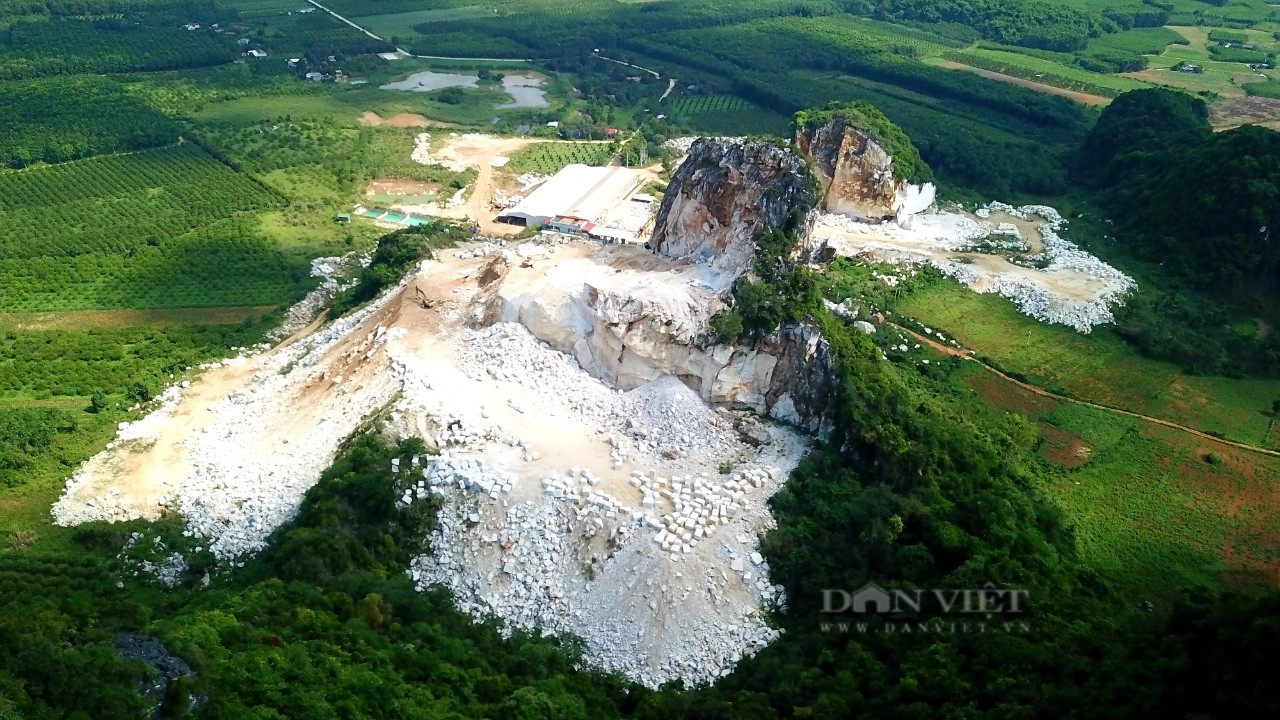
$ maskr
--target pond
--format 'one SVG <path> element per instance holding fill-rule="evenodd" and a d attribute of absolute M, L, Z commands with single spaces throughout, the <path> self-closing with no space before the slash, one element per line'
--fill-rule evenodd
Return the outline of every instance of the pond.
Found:
<path fill-rule="evenodd" d="M 422 71 L 414 74 L 400 81 L 383 85 L 380 89 L 419 92 L 429 92 L 450 87 L 478 87 L 478 77 L 474 75 L 428 71 Z M 518 75 L 505 75 L 502 81 L 502 90 L 513 97 L 513 102 L 498 105 L 497 109 L 530 108 L 548 107 L 544 82 L 541 78 Z"/>

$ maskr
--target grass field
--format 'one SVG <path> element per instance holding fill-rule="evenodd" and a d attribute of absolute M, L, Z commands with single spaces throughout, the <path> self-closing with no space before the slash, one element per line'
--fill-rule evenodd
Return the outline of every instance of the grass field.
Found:
<path fill-rule="evenodd" d="M 1134 599 L 1161 599 L 1164 589 L 1185 585 L 1211 587 L 1221 583 L 1275 583 L 1280 551 L 1280 460 L 1204 441 L 1189 434 L 1117 414 L 1037 396 L 972 365 L 964 372 L 963 380 L 994 407 L 1021 414 L 1036 422 L 1045 438 L 1040 452 L 1059 469 L 1050 473 L 1041 487 L 1067 514 L 1084 560 L 1123 594 Z"/>
<path fill-rule="evenodd" d="M 1139 357 L 1123 340 L 1102 328 L 1087 336 L 1064 327 L 1044 324 L 1020 313 L 1009 301 L 991 294 L 977 294 L 952 281 L 934 283 L 903 298 L 896 307 L 897 312 L 915 318 L 927 326 L 939 328 L 969 348 L 994 361 L 1000 368 L 1024 375 L 1032 383 L 1063 394 L 1164 419 L 1247 443 L 1280 449 L 1280 433 L 1270 432 L 1270 418 L 1266 415 L 1273 401 L 1280 398 L 1280 380 L 1234 379 L 1186 375 L 1170 364 Z"/>
<path fill-rule="evenodd" d="M 1225 97 L 1237 97 L 1244 94 L 1243 85 L 1253 82 L 1265 81 L 1266 77 L 1259 77 L 1243 63 L 1217 61 L 1208 49 L 1211 42 L 1208 36 L 1215 28 L 1184 26 L 1171 27 L 1189 41 L 1187 45 L 1171 45 L 1160 55 L 1152 58 L 1148 69 L 1138 73 L 1128 73 L 1126 77 L 1173 86 L 1195 92 L 1212 92 Z M 1204 72 L 1200 74 L 1171 71 L 1172 67 L 1183 61 L 1201 66 Z M 1269 72 L 1275 76 L 1275 70 Z"/>

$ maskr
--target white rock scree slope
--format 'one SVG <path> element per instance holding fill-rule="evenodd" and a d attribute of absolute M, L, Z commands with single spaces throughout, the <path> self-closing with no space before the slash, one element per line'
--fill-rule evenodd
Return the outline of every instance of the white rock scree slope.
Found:
<path fill-rule="evenodd" d="M 759 535 L 773 523 L 764 504 L 803 455 L 807 441 L 785 427 L 761 426 L 744 412 L 712 409 L 700 395 L 672 376 L 658 377 L 625 392 L 608 385 L 517 323 L 477 324 L 476 311 L 494 298 L 501 280 L 481 281 L 492 264 L 511 258 L 509 274 L 550 272 L 561 261 L 600 277 L 663 277 L 678 298 L 694 268 L 683 261 L 656 259 L 637 246 L 546 245 L 546 269 L 519 268 L 517 254 L 493 242 L 481 252 L 444 253 L 373 304 L 281 350 L 246 357 L 211 370 L 188 388 L 173 388 L 169 402 L 77 473 L 53 511 L 60 523 L 153 516 L 164 506 L 181 511 L 191 531 L 225 564 L 262 549 L 270 532 L 290 518 L 345 438 L 371 413 L 391 404 L 386 416 L 393 433 L 422 437 L 442 455 L 387 470 L 405 489 L 404 503 L 435 492 L 445 503 L 430 555 L 416 559 L 409 570 L 420 585 L 445 584 L 469 613 L 496 615 L 515 627 L 579 634 L 592 662 L 653 685 L 677 678 L 693 681 L 713 678 L 774 637 L 761 615 L 765 604 L 782 600 L 757 549 Z M 439 302 L 429 310 L 414 302 L 415 284 Z M 164 467 L 163 482 L 143 483 L 152 464 Z M 222 395 L 188 407 L 229 377 Z"/>

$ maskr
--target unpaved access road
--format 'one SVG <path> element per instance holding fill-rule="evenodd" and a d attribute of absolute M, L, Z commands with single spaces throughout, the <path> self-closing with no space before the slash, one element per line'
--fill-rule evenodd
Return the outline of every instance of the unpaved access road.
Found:
<path fill-rule="evenodd" d="M 943 68 L 967 71 L 988 78 L 1030 89 L 1040 92 L 1065 97 L 1086 105 L 1095 106 L 1105 105 L 1111 103 L 1111 98 L 1091 94 L 1059 87 L 1014 76 L 996 72 L 949 60 L 938 63 Z"/>
<path fill-rule="evenodd" d="M 1091 402 L 1058 394 L 1041 387 L 1015 379 L 973 356 L 971 351 L 952 348 L 897 324 L 887 323 L 896 329 L 908 334 L 937 351 L 950 356 L 959 357 L 979 364 L 988 371 L 1006 381 L 1037 395 L 1131 417 L 1143 420 L 1191 434 L 1204 440 L 1280 458 L 1280 452 L 1249 444 L 1218 437 L 1175 422 L 1114 407 Z"/>

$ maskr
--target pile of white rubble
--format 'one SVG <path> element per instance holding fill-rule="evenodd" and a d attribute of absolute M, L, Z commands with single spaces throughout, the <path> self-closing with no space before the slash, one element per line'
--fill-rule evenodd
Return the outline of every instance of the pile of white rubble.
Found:
<path fill-rule="evenodd" d="M 1032 205 L 1017 207 L 995 202 L 973 212 L 979 219 L 1003 212 L 1026 221 L 1043 220 L 1040 232 L 1045 248 L 1040 256 L 1027 256 L 1019 265 L 1009 261 L 1009 272 L 994 271 L 988 264 L 963 261 L 964 256 L 950 253 L 972 253 L 976 243 L 993 235 L 1009 236 L 1017 244 L 1024 242 L 1017 228 L 1007 222 L 993 226 L 956 212 L 932 212 L 914 216 L 905 228 L 892 223 L 866 224 L 841 215 L 823 214 L 817 220 L 818 236 L 827 235 L 826 229 L 840 230 L 847 242 L 835 243 L 837 250 L 853 254 L 869 254 L 881 261 L 907 265 L 930 265 L 967 286 L 986 292 L 994 292 L 1011 300 L 1021 311 L 1041 321 L 1068 326 L 1085 334 L 1097 325 L 1115 321 L 1111 308 L 1121 303 L 1137 286 L 1133 279 L 1062 237 L 1059 232 L 1067 223 L 1053 207 Z M 1062 292 L 1056 285 L 1073 279 L 1086 281 L 1096 289 L 1083 297 Z M 1035 262 L 1036 267 L 1027 267 L 1025 262 Z"/>
<path fill-rule="evenodd" d="M 423 165 L 444 167 L 454 172 L 461 172 L 467 168 L 466 163 L 459 160 L 450 160 L 433 157 L 430 150 L 431 134 L 423 132 L 418 134 L 415 138 L 415 145 L 410 157 L 413 162 Z"/>
<path fill-rule="evenodd" d="M 478 330 L 467 327 L 484 256 L 520 250 L 491 242 L 433 261 L 366 307 L 239 369 L 249 354 L 213 371 L 227 374 L 230 391 L 183 418 L 181 385 L 167 391 L 160 411 L 121 429 L 121 440 L 96 478 L 79 471 L 53 510 L 59 524 L 149 516 L 110 499 L 137 479 L 114 469 L 149 460 L 157 496 L 146 500 L 181 511 L 190 536 L 226 568 L 263 549 L 271 532 L 291 518 L 344 439 L 383 409 L 390 433 L 419 436 L 440 452 L 395 462 L 388 469 L 402 505 L 437 497 L 444 504 L 428 555 L 416 558 L 408 570 L 421 588 L 440 584 L 452 590 L 465 611 L 502 618 L 509 627 L 579 635 L 590 662 L 654 686 L 680 677 L 690 683 L 713 679 L 778 636 L 766 623 L 767 607 L 784 601 L 759 550 L 758 539 L 773 523 L 766 503 L 807 449 L 807 440 L 785 427 L 753 426 L 752 443 L 738 433 L 743 415 L 711 408 L 675 377 L 664 377 L 627 392 L 608 387 L 518 324 L 502 323 Z M 411 282 L 440 294 L 445 302 L 429 310 L 413 303 Z M 684 291 L 689 278 L 671 272 L 672 292 Z M 146 449 L 158 440 L 171 443 L 162 454 Z"/>
<path fill-rule="evenodd" d="M 311 276 L 321 278 L 321 283 L 300 301 L 289 308 L 281 324 L 268 333 L 267 339 L 274 342 L 287 338 L 305 327 L 330 303 L 335 296 L 353 286 L 359 279 L 347 275 L 354 275 L 351 270 L 356 267 L 367 267 L 371 261 L 371 253 L 360 255 L 354 252 L 341 256 L 314 258 L 311 263 Z"/>

